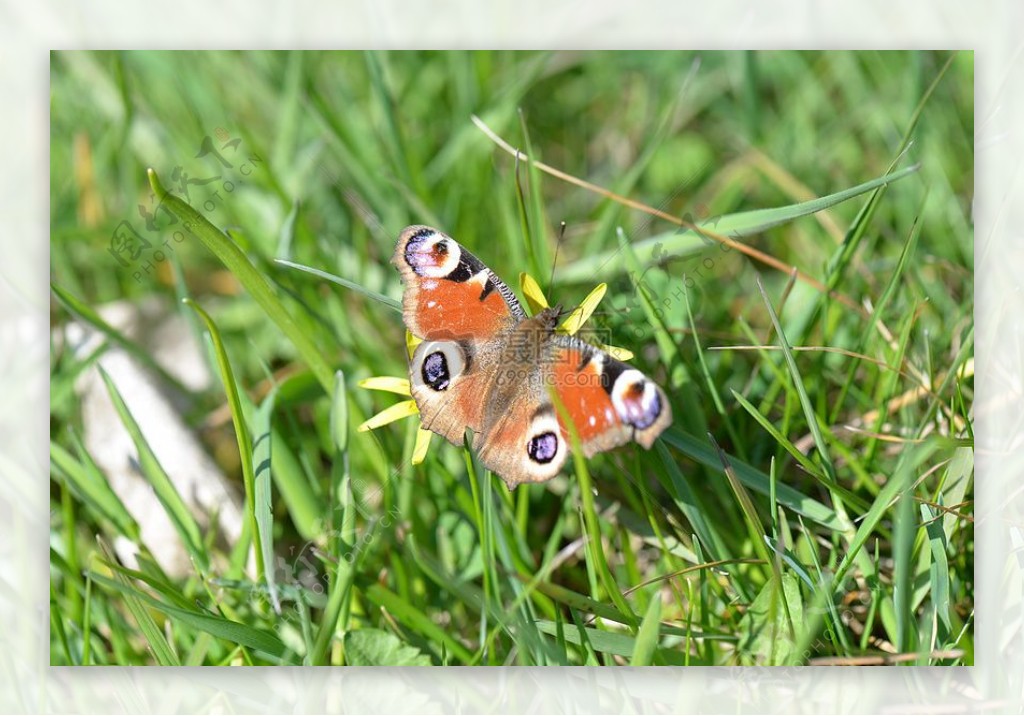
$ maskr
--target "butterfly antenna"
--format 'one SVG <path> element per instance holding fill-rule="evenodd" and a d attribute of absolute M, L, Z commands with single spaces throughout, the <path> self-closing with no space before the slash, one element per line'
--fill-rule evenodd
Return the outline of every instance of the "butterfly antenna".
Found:
<path fill-rule="evenodd" d="M 552 263 L 550 276 L 545 295 L 550 296 L 553 285 L 554 274 L 557 263 L 559 251 L 566 229 L 566 221 L 560 221 L 560 228 L 556 246 L 554 258 Z"/>

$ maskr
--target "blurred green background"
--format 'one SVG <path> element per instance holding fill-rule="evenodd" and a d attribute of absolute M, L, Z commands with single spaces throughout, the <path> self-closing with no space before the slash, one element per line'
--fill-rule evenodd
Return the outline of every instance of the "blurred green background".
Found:
<path fill-rule="evenodd" d="M 973 54 L 943 52 L 55 52 L 51 57 L 51 663 L 805 664 L 824 659 L 912 664 L 973 664 Z M 610 287 L 592 323 L 665 387 L 673 404 L 674 425 L 652 452 L 631 446 L 588 461 L 587 472 L 508 492 L 497 477 L 480 472 L 469 453 L 435 438 L 422 465 L 410 465 L 416 422 L 357 433 L 354 427 L 400 399 L 356 383 L 372 376 L 405 376 L 404 327 L 400 315 L 371 294 L 400 297 L 397 271 L 388 263 L 399 229 L 413 223 L 433 224 L 467 246 L 517 291 L 520 271 L 532 273 L 553 304 L 577 305 L 600 279 Z M 239 451 L 256 451 L 262 434 L 272 434 L 271 521 L 259 530 L 267 565 L 277 564 L 278 611 L 244 567 L 251 526 L 231 544 L 201 521 L 185 575 L 145 556 L 130 572 L 105 554 L 118 537 L 140 541 L 131 510 L 82 442 L 90 414 L 75 386 L 116 346 L 143 364 L 158 348 L 115 328 L 86 355 L 67 349 L 63 333 L 70 321 L 94 325 L 92 310 L 118 300 L 182 315 L 214 380 L 201 390 L 169 381 L 149 367 L 183 419 L 240 495 L 245 468 Z M 702 242 L 680 244 L 678 226 L 521 163 L 518 165 L 470 120 L 474 115 L 514 146 L 564 173 L 689 221 L 807 202 L 920 162 L 919 171 L 875 193 L 746 237 L 741 242 L 836 289 L 830 297 L 787 271 Z M 157 200 L 145 175 L 153 167 L 163 184 L 225 232 L 343 384 L 330 387 L 310 373 L 306 352 L 278 327 L 236 266 L 225 264 Z M 189 297 L 211 314 L 241 393 L 251 447 L 234 430 L 214 351 Z M 285 259 L 341 277 L 356 286 L 340 287 L 274 262 Z M 784 350 L 755 278 L 760 275 L 790 349 Z M 138 475 L 164 497 L 167 486 L 141 457 Z M 609 253 L 599 276 L 580 261 Z M 619 250 L 618 233 L 650 252 Z"/>

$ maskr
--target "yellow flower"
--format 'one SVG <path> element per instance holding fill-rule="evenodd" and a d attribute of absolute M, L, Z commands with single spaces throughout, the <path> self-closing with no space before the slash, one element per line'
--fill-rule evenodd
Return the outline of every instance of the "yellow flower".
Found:
<path fill-rule="evenodd" d="M 555 331 L 567 335 L 574 335 L 591 316 L 607 291 L 607 284 L 601 283 L 593 289 L 583 302 L 566 317 Z M 409 399 L 393 405 L 371 417 L 358 427 L 359 432 L 369 431 L 403 418 L 419 415 L 415 400 Z M 364 379 L 358 383 L 360 387 L 399 394 L 411 398 L 410 382 L 405 378 L 384 376 Z M 520 278 L 520 287 L 533 314 L 549 306 L 537 282 L 529 274 L 521 273 Z M 422 462 L 429 448 L 432 433 L 419 425 L 411 462 L 416 465 Z M 633 357 L 633 353 L 625 349 L 601 344 L 601 348 L 617 359 L 625 361 Z M 421 340 L 406 331 L 406 346 L 410 359 Z"/>
<path fill-rule="evenodd" d="M 594 312 L 605 294 L 607 289 L 607 283 L 601 283 L 595 287 L 579 306 L 570 313 L 556 328 L 556 332 L 568 335 L 573 335 L 578 332 Z M 549 306 L 539 286 L 532 276 L 524 272 L 520 274 L 520 286 L 533 313 L 537 313 Z M 634 354 L 627 349 L 601 344 L 597 345 L 615 358 L 622 361 L 630 360 Z"/>
<path fill-rule="evenodd" d="M 357 428 L 358 432 L 365 432 L 401 419 L 418 414 L 418 408 L 414 400 L 409 399 L 391 406 L 373 416 L 364 422 Z M 410 383 L 408 379 L 388 376 L 369 378 L 359 381 L 358 385 L 364 388 L 389 392 L 411 397 Z M 432 433 L 420 426 L 418 429 L 411 462 L 416 465 L 422 462 L 429 448 Z M 407 353 L 411 357 L 420 340 L 406 331 Z"/>

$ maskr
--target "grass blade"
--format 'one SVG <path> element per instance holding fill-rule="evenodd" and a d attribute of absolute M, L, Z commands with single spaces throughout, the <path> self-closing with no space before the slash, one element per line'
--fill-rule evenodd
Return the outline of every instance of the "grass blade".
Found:
<path fill-rule="evenodd" d="M 252 627 L 220 617 L 168 604 L 134 588 L 127 583 L 111 579 L 96 573 L 92 573 L 92 579 L 97 583 L 140 601 L 165 614 L 171 619 L 235 644 L 263 652 L 278 659 L 284 659 L 288 650 L 282 641 L 273 633 Z"/>
<path fill-rule="evenodd" d="M 185 298 L 184 303 L 195 310 L 206 326 L 211 337 L 218 366 L 227 396 L 241 462 L 243 481 L 246 499 L 246 514 L 249 521 L 255 547 L 257 570 L 257 576 L 260 581 L 265 579 L 265 560 L 256 512 L 255 478 L 252 443 L 243 412 L 238 389 L 227 353 L 219 331 L 209 314 L 191 299 Z"/>
<path fill-rule="evenodd" d="M 253 425 L 254 444 L 252 461 L 254 470 L 253 495 L 257 551 L 262 555 L 263 577 L 266 583 L 273 608 L 277 615 L 281 611 L 276 581 L 276 571 L 274 565 L 273 520 L 272 503 L 272 424 L 276 393 L 276 388 L 268 394 L 254 414 Z"/>
<path fill-rule="evenodd" d="M 216 255 L 247 290 L 270 318 L 291 342 L 325 390 L 330 390 L 333 380 L 333 373 L 319 349 L 299 327 L 275 294 L 267 280 L 248 259 L 239 246 L 183 200 L 163 188 L 154 169 L 149 169 L 148 174 L 151 187 L 163 206 L 180 219 L 184 227 Z"/>
<path fill-rule="evenodd" d="M 660 595 L 656 592 L 651 596 L 648 608 L 642 621 L 636 638 L 630 662 L 630 666 L 646 666 L 651 665 L 658 645 L 661 605 Z"/>
<path fill-rule="evenodd" d="M 192 556 L 201 570 L 206 571 L 209 565 L 209 559 L 199 529 L 189 509 L 182 499 L 170 478 L 160 464 L 110 376 L 100 367 L 100 372 L 116 411 L 135 444 L 138 455 L 142 474 L 149 482 L 188 551 Z"/>

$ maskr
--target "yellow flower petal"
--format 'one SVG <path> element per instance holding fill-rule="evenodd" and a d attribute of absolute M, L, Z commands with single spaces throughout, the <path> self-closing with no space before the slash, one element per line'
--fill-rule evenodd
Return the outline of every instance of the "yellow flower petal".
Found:
<path fill-rule="evenodd" d="M 411 359 L 417 346 L 422 343 L 422 339 L 415 336 L 406 329 L 406 344 L 408 356 Z"/>
<path fill-rule="evenodd" d="M 358 427 L 358 432 L 365 432 L 390 423 L 400 419 L 419 414 L 415 400 L 408 400 L 391 406 L 367 420 Z"/>
<path fill-rule="evenodd" d="M 424 459 L 428 451 L 433 433 L 420 427 L 418 430 L 414 447 L 413 455 L 411 459 L 411 464 L 420 464 Z"/>
<path fill-rule="evenodd" d="M 549 305 L 538 283 L 528 274 L 523 271 L 520 275 L 520 286 L 533 315 L 535 315 Z"/>
<path fill-rule="evenodd" d="M 410 381 L 407 379 L 389 376 L 381 376 L 368 378 L 361 380 L 357 383 L 359 387 L 369 389 L 389 392 L 407 396 L 411 396 Z"/>
<path fill-rule="evenodd" d="M 602 344 L 598 344 L 601 349 L 608 353 L 611 357 L 621 361 L 626 361 L 631 360 L 634 356 L 633 352 L 627 349 L 619 347 Z"/>
<path fill-rule="evenodd" d="M 561 333 L 572 335 L 576 333 L 591 316 L 603 297 L 607 289 L 607 283 L 601 283 L 593 289 L 583 302 L 575 309 L 570 314 L 560 325 L 556 330 Z"/>

